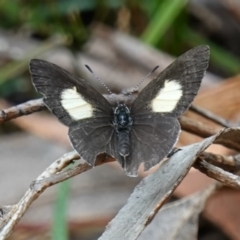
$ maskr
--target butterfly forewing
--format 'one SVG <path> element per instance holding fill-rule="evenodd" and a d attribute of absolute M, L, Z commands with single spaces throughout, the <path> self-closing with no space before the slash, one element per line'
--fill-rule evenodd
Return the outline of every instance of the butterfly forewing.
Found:
<path fill-rule="evenodd" d="M 82 158 L 93 166 L 98 154 L 105 152 L 113 156 L 113 149 L 111 139 L 113 135 L 114 127 L 110 124 L 112 123 L 113 113 L 112 108 L 108 101 L 98 92 L 89 85 L 85 80 L 77 78 L 56 65 L 42 60 L 35 59 L 30 61 L 30 71 L 32 75 L 33 84 L 37 90 L 44 95 L 44 101 L 46 105 L 59 120 L 66 125 L 69 126 L 69 135 L 74 148 L 76 149 Z"/>
<path fill-rule="evenodd" d="M 209 56 L 209 46 L 200 46 L 190 50 L 179 57 L 170 65 L 164 70 L 143 89 L 140 93 L 136 100 L 135 100 L 131 109 L 133 115 L 146 114 L 150 112 L 159 113 L 165 116 L 177 117 L 184 113 L 188 108 L 192 102 L 198 91 L 201 83 L 201 81 L 208 66 Z"/>
<path fill-rule="evenodd" d="M 98 117 L 107 116 L 111 117 L 112 113 L 112 109 L 111 106 L 107 100 L 84 80 L 83 79 L 79 79 L 56 65 L 42 60 L 34 59 L 30 63 L 30 70 L 32 77 L 33 83 L 37 91 L 44 95 L 44 102 L 54 115 L 56 115 L 61 122 L 68 126 L 82 119 L 94 117 Z"/>

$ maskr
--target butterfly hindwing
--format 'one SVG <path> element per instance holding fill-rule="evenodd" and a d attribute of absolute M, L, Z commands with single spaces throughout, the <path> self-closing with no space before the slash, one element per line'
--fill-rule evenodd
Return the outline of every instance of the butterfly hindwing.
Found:
<path fill-rule="evenodd" d="M 135 118 L 131 133 L 130 137 L 131 141 L 131 153 L 127 160 L 127 165 L 125 169 L 128 175 L 133 176 L 137 176 L 139 166 L 143 161 L 144 165 L 144 170 L 146 171 L 157 164 L 170 152 L 177 141 L 180 131 L 180 126 L 176 118 L 163 117 L 157 114 L 150 114 Z"/>
<path fill-rule="evenodd" d="M 92 118 L 88 119 L 85 119 L 76 124 L 73 124 L 69 129 L 69 136 L 73 146 L 83 159 L 87 161 L 91 166 L 95 165 L 95 161 L 97 156 L 101 153 L 106 153 L 112 156 L 116 156 L 115 148 L 114 144 L 115 134 L 115 130 L 111 124 L 111 119 L 107 118 Z"/>
<path fill-rule="evenodd" d="M 190 50 L 179 57 L 170 65 L 164 70 L 154 79 L 141 91 L 136 99 L 133 104 L 131 110 L 133 115 L 137 115 L 142 114 L 153 112 L 154 113 L 160 113 L 161 115 L 173 117 L 178 117 L 186 111 L 192 102 L 198 91 L 203 77 L 207 67 L 208 67 L 209 55 L 209 46 L 200 46 Z"/>
<path fill-rule="evenodd" d="M 32 80 L 36 90 L 44 95 L 44 102 L 54 115 L 56 115 L 61 122 L 68 126 L 82 119 L 94 117 L 102 117 L 111 116 L 112 112 L 111 106 L 107 100 L 97 91 L 89 84 L 84 80 L 76 77 L 56 65 L 43 60 L 33 59 L 30 63 L 30 71 L 32 76 Z"/>

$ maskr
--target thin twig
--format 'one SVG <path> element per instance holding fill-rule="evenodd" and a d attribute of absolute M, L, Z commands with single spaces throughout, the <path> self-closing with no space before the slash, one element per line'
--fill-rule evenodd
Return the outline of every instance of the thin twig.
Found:
<path fill-rule="evenodd" d="M 44 104 L 43 99 L 38 99 L 36 100 L 32 100 L 0 111 L 0 123 L 11 120 L 18 117 L 40 111 L 44 110 L 46 108 Z M 205 138 L 213 135 L 217 133 L 217 129 L 210 128 L 201 123 L 186 117 L 183 116 L 179 119 L 182 129 L 188 132 L 199 136 Z M 121 100 L 121 102 L 124 97 L 125 99 L 128 97 L 121 95 L 117 96 L 117 98 Z M 107 95 L 109 101 L 112 102 L 113 100 Z"/>
<path fill-rule="evenodd" d="M 200 171 L 210 177 L 215 179 L 219 181 L 225 185 L 236 189 L 240 189 L 240 177 L 224 170 L 209 163 L 204 160 L 198 159 L 194 164 L 193 166 Z"/>
<path fill-rule="evenodd" d="M 34 181 L 32 183 L 30 187 L 18 203 L 9 207 L 7 212 L 3 210 L 7 207 L 5 206 L 0 208 L 1 215 L 0 222 L 0 240 L 6 239 L 11 233 L 13 229 L 18 222 L 22 217 L 33 201 L 37 199 L 44 190 L 53 185 L 63 181 L 86 171 L 90 170 L 93 167 L 86 163 L 82 163 L 71 169 L 60 172 L 58 172 L 62 170 L 69 164 L 74 160 L 79 159 L 79 155 L 74 151 L 69 153 L 65 154 L 60 158 L 58 159 L 52 164 Z M 104 163 L 113 161 L 114 159 L 110 157 L 106 157 L 106 155 L 102 155 L 97 159 L 96 166 L 100 165 Z"/>
<path fill-rule="evenodd" d="M 239 160 L 240 155 L 232 156 L 223 156 L 219 154 L 216 154 L 208 152 L 202 152 L 198 159 L 204 160 L 213 165 L 221 168 L 228 171 L 238 171 L 240 168 L 240 158 Z M 181 148 L 173 148 L 172 152 L 169 153 L 167 157 L 168 159 L 178 151 L 181 151 Z"/>
<path fill-rule="evenodd" d="M 207 126 L 202 123 L 184 116 L 181 116 L 179 119 L 180 124 L 182 129 L 183 130 L 190 133 L 194 134 L 203 138 L 205 138 L 213 135 L 217 133 L 219 129 L 213 128 L 211 128 Z"/>
<path fill-rule="evenodd" d="M 231 123 L 225 119 L 217 115 L 216 115 L 210 111 L 208 111 L 208 110 L 198 106 L 192 105 L 191 105 L 189 109 L 194 112 L 220 125 L 228 128 L 233 127 L 235 126 L 236 128 L 236 124 Z"/>
<path fill-rule="evenodd" d="M 60 158 L 55 161 L 39 176 L 38 175 L 37 181 L 40 180 L 47 178 L 48 178 L 59 172 L 69 165 L 70 164 L 75 160 L 81 159 L 80 158 L 79 154 L 75 151 L 73 151 L 65 154 Z"/>
<path fill-rule="evenodd" d="M 46 108 L 45 103 L 44 105 L 43 99 L 39 99 L 35 100 L 31 100 L 26 102 L 9 108 L 4 110 L 0 110 L 0 123 L 11 120 L 15 118 L 30 114 L 36 112 L 41 111 Z"/>
<path fill-rule="evenodd" d="M 223 156 L 219 154 L 216 154 L 208 152 L 203 152 L 200 156 L 201 160 L 204 160 L 208 162 L 209 163 L 228 171 L 236 171 L 240 169 L 240 163 L 239 158 L 238 160 L 239 155 L 233 156 Z"/>

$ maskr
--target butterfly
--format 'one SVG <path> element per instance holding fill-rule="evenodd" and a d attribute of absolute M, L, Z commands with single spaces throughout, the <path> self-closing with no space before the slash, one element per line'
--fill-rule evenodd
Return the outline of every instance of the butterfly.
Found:
<path fill-rule="evenodd" d="M 32 77 L 32 81 L 37 91 L 44 95 L 44 103 L 53 114 L 65 125 L 69 127 L 69 137 L 73 147 L 88 164 L 94 166 L 96 158 L 99 154 L 104 153 L 114 157 L 121 165 L 128 176 L 137 176 L 140 164 L 144 162 L 144 170 L 146 171 L 157 164 L 171 152 L 178 139 L 181 129 L 177 118 L 187 110 L 192 102 L 198 91 L 209 61 L 209 46 L 202 45 L 194 48 L 188 51 L 179 57 L 147 85 L 129 107 L 125 102 L 116 102 L 115 107 L 111 105 L 104 96 L 91 86 L 88 82 L 73 75 L 56 65 L 46 61 L 36 59 L 30 60 L 30 72 Z"/>

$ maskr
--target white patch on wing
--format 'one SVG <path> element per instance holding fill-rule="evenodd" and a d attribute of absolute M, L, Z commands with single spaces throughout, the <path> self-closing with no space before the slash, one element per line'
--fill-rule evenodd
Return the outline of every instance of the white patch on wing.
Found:
<path fill-rule="evenodd" d="M 164 84 L 164 87 L 161 89 L 160 90 L 156 97 L 156 98 L 153 99 L 151 105 L 153 112 L 170 112 L 174 110 L 177 104 L 182 96 L 183 92 L 181 84 L 178 81 L 174 80 L 168 81 L 170 80 L 166 80 Z"/>
<path fill-rule="evenodd" d="M 93 116 L 93 109 L 91 105 L 92 104 L 87 103 L 79 93 L 77 92 L 76 87 L 71 88 L 73 89 L 65 89 L 61 94 L 61 104 L 62 106 L 74 120 L 78 120 L 91 117 Z"/>

